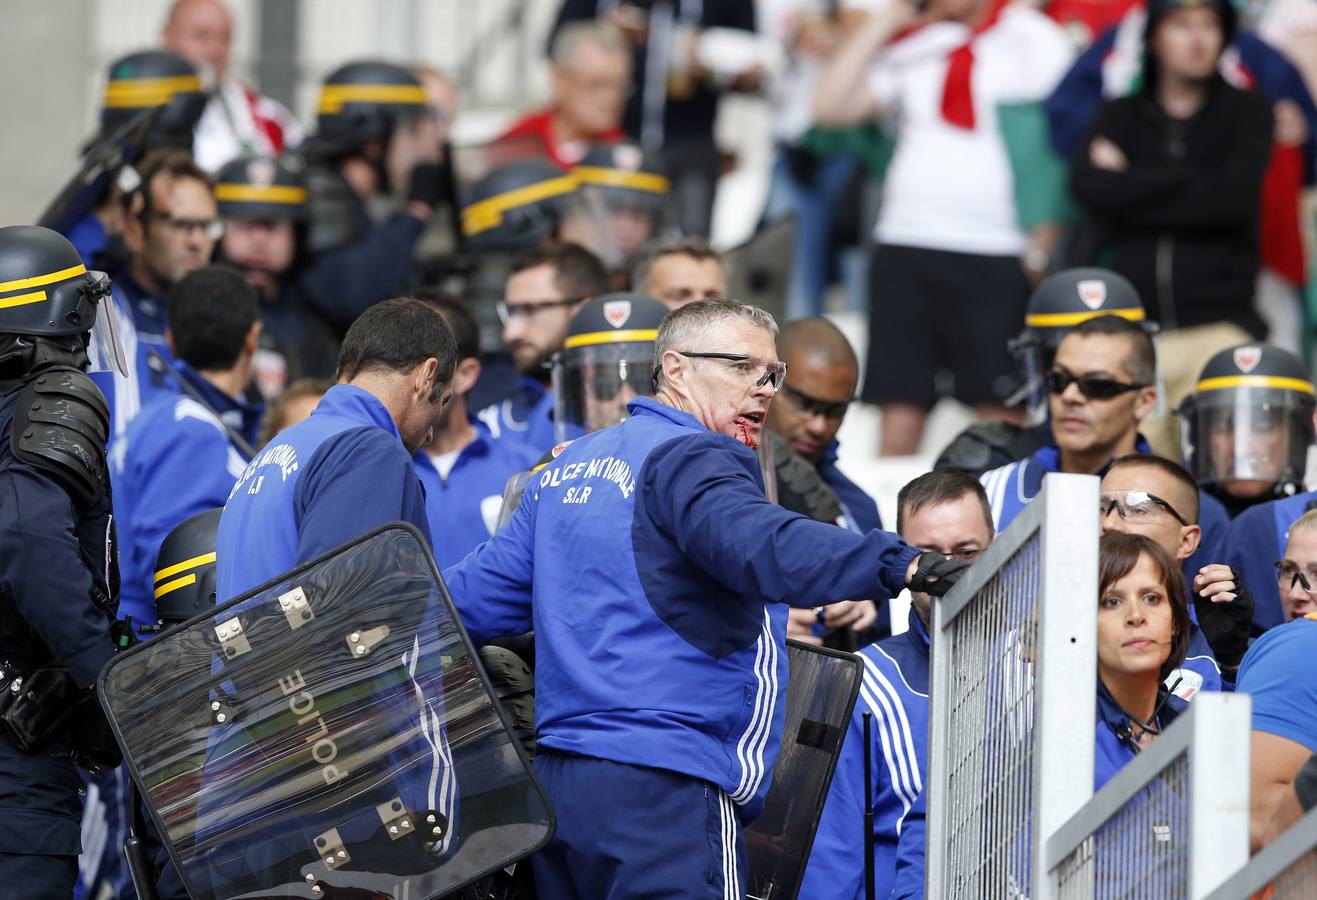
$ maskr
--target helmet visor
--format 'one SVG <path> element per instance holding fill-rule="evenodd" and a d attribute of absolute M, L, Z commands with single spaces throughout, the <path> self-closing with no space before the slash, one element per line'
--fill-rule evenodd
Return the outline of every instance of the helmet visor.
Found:
<path fill-rule="evenodd" d="M 653 342 L 644 341 L 591 345 L 564 350 L 555 359 L 553 374 L 555 401 L 555 437 L 560 441 L 618 424 L 627 418 L 627 404 L 636 397 L 652 395 L 651 369 L 653 360 Z"/>
<path fill-rule="evenodd" d="M 89 372 L 104 372 L 117 373 L 126 378 L 128 374 L 128 366 L 121 339 L 116 306 L 112 298 L 109 278 L 104 272 L 94 271 L 88 273 L 86 284 L 82 289 L 83 299 L 92 306 L 93 323 L 88 340 Z"/>
<path fill-rule="evenodd" d="M 1232 496 L 1245 497 L 1269 494 L 1277 484 L 1300 483 L 1304 472 L 1308 447 L 1313 441 L 1313 397 L 1296 391 L 1261 387 L 1237 387 L 1203 392 L 1195 397 L 1191 409 L 1193 438 L 1191 463 L 1194 476 L 1201 483 L 1217 484 Z"/>
<path fill-rule="evenodd" d="M 562 240 L 581 244 L 594 253 L 611 269 L 628 268 L 646 243 L 656 238 L 668 236 L 673 230 L 671 208 L 666 194 L 595 184 L 582 184 L 572 197 L 560 226 L 560 236 Z"/>
<path fill-rule="evenodd" d="M 508 522 L 519 505 L 533 474 L 532 470 L 524 470 L 515 473 L 508 478 L 503 492 L 495 528 L 495 533 Z"/>
<path fill-rule="evenodd" d="M 1047 378 L 1055 355 L 1055 345 L 1050 345 L 1035 334 L 1027 332 L 1010 342 L 1009 348 L 1021 380 L 1021 386 L 1006 401 L 1008 406 L 1025 406 L 1029 426 L 1039 426 L 1047 420 L 1049 391 Z"/>

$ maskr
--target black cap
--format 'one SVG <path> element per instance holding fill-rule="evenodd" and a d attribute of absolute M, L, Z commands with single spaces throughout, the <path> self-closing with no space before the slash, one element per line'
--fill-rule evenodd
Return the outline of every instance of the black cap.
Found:
<path fill-rule="evenodd" d="M 100 122 L 102 135 L 108 135 L 146 110 L 163 107 L 146 142 L 151 146 L 180 145 L 191 147 L 193 130 L 205 107 L 207 98 L 203 92 L 201 79 L 196 69 L 179 55 L 164 50 L 152 50 L 132 54 L 116 61 L 111 65 L 103 99 Z"/>
<path fill-rule="evenodd" d="M 1310 396 L 1314 396 L 1314 384 L 1304 364 L 1290 352 L 1269 344 L 1257 343 L 1235 346 L 1221 351 L 1214 355 L 1203 368 L 1195 388 L 1197 394 L 1243 387 L 1289 390 Z"/>
<path fill-rule="evenodd" d="M 1026 329 L 1043 332 L 1055 329 L 1062 333 L 1087 320 L 1105 315 L 1116 315 L 1131 321 L 1144 321 L 1145 310 L 1133 285 L 1124 277 L 1109 270 L 1098 268 L 1075 268 L 1056 273 L 1048 277 L 1035 288 L 1028 301 L 1025 319 Z"/>
<path fill-rule="evenodd" d="M 95 294 L 109 293 L 108 279 L 89 273 L 75 247 L 57 231 L 37 226 L 19 225 L 0 228 L 0 334 L 17 334 L 48 337 L 62 337 L 88 332 L 95 323 L 96 308 Z"/>
<path fill-rule="evenodd" d="M 326 78 L 322 86 L 318 103 L 317 131 L 301 148 L 307 155 L 331 157 L 351 151 L 370 141 L 387 139 L 401 120 L 427 112 L 429 108 L 425 91 L 414 74 L 403 66 L 379 61 L 358 61 L 339 67 Z"/>
<path fill-rule="evenodd" d="M 577 182 L 574 177 L 543 159 L 529 159 L 509 163 L 491 171 L 473 185 L 466 198 L 461 214 L 461 225 L 468 249 L 474 252 L 496 252 L 518 253 L 530 250 L 556 231 L 568 197 L 575 191 Z"/>
<path fill-rule="evenodd" d="M 304 220 L 307 216 L 308 193 L 300 168 L 295 168 L 287 162 L 265 157 L 258 156 L 241 158 L 227 164 L 217 173 L 214 195 L 221 218 L 236 217 L 265 220 L 276 219 Z"/>
<path fill-rule="evenodd" d="M 153 581 L 157 616 L 161 625 L 170 625 L 184 621 L 212 607 L 215 602 L 215 580 L 217 535 L 222 507 L 192 515 L 173 529 L 162 543 L 157 556 Z"/>
<path fill-rule="evenodd" d="M 1224 43 L 1229 44 L 1233 37 L 1237 27 L 1237 13 L 1231 0 L 1149 0 L 1147 7 L 1147 19 L 1145 29 L 1145 41 L 1161 19 L 1167 14 L 1176 10 L 1203 7 L 1214 9 L 1220 18 L 1224 35 Z"/>
<path fill-rule="evenodd" d="M 656 340 L 658 327 L 669 311 L 668 307 L 656 299 L 645 294 L 632 292 L 619 292 L 602 295 L 589 301 L 570 320 L 564 346 L 565 350 L 592 345 L 629 342 L 652 342 Z"/>

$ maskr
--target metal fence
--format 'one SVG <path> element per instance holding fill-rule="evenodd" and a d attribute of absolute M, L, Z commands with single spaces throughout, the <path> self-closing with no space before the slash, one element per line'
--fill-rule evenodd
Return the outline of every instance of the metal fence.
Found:
<path fill-rule="evenodd" d="M 1317 895 L 1317 808 L 1306 815 L 1267 846 L 1209 896 L 1208 900 L 1238 900 L 1257 896 L 1260 900 L 1309 900 Z"/>
<path fill-rule="evenodd" d="M 1134 897 L 1154 900 L 1204 897 L 1248 859 L 1249 801 L 1248 761 L 1249 757 L 1251 698 L 1242 694 L 1199 693 L 1185 714 L 1127 765 L 1045 844 L 1054 896 L 1068 900 Z"/>
<path fill-rule="evenodd" d="M 1050 897 L 1050 886 L 1035 836 L 1051 835 L 1088 800 L 1092 793 L 1096 688 L 1096 611 L 1098 535 L 1098 479 L 1091 476 L 1049 474 L 1042 490 L 934 610 L 927 827 L 927 896 L 942 898 Z"/>

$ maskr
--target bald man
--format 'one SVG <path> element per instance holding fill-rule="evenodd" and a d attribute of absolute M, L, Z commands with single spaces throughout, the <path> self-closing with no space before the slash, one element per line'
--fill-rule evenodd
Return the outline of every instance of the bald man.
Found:
<path fill-rule="evenodd" d="M 213 78 L 214 92 L 195 130 L 193 151 L 196 162 L 205 170 L 214 172 L 233 159 L 243 155 L 277 156 L 301 142 L 303 131 L 293 114 L 279 102 L 259 94 L 232 75 L 229 70 L 233 27 L 230 12 L 221 0 L 178 0 L 172 5 L 161 34 L 162 45 L 195 65 L 209 84 Z"/>
<path fill-rule="evenodd" d="M 838 449 L 837 434 L 856 389 L 859 364 L 853 349 L 841 331 L 824 317 L 794 320 L 783 327 L 777 340 L 779 357 L 788 363 L 788 380 L 768 412 L 767 426 L 788 442 L 794 451 L 815 465 L 824 481 L 831 487 L 841 501 L 847 526 L 862 533 L 882 526 L 877 507 L 872 498 L 843 474 L 837 465 Z"/>

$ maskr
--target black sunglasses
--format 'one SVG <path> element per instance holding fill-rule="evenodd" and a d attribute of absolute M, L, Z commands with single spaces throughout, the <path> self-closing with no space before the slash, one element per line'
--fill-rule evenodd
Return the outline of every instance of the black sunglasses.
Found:
<path fill-rule="evenodd" d="M 1072 384 L 1076 384 L 1081 394 L 1087 399 L 1098 400 L 1112 399 L 1122 394 L 1141 389 L 1149 385 L 1134 383 L 1126 383 L 1091 375 L 1075 376 L 1063 370 L 1054 369 L 1048 373 L 1047 382 L 1050 393 L 1060 395 Z"/>
<path fill-rule="evenodd" d="M 783 390 L 790 403 L 803 414 L 811 417 L 817 415 L 830 419 L 842 419 L 848 410 L 851 400 L 837 401 L 824 401 L 816 398 L 790 385 L 784 385 Z"/>

